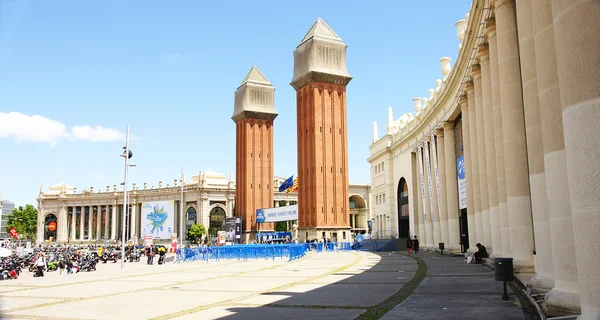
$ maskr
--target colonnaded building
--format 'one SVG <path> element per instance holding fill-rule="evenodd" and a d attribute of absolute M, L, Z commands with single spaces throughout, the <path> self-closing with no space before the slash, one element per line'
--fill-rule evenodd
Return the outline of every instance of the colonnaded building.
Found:
<path fill-rule="evenodd" d="M 73 242 L 78 243 L 109 239 L 121 239 L 123 204 L 123 191 L 117 191 L 117 185 L 108 186 L 104 189 L 95 189 L 91 187 L 80 190 L 63 182 L 52 186 L 46 191 L 42 185 L 38 198 L 38 223 L 37 244 L 51 239 L 59 243 Z M 211 236 L 216 236 L 216 232 L 222 229 L 223 220 L 227 217 L 235 217 L 236 185 L 233 180 L 233 174 L 227 179 L 225 175 L 209 170 L 193 175 L 191 182 L 184 183 L 184 208 L 183 223 L 185 236 L 193 224 L 203 224 Z M 173 219 L 166 224 L 163 234 L 168 234 L 164 239 L 170 239 L 169 233 L 178 233 L 181 189 L 181 180 L 175 178 L 172 185 L 159 181 L 157 185 L 149 185 L 145 182 L 141 188 L 134 183 L 129 193 L 129 211 L 126 217 L 126 239 L 143 236 L 143 227 L 148 227 L 149 219 L 143 215 L 152 213 L 152 206 L 144 210 L 144 204 L 163 203 L 170 203 Z M 370 218 L 370 184 L 350 184 L 348 201 L 350 210 L 349 218 L 352 233 L 367 233 L 367 222 Z M 281 177 L 275 177 L 273 184 L 273 194 L 274 202 L 271 207 L 296 204 L 298 195 L 294 193 L 279 192 L 278 188 L 285 179 Z"/>
<path fill-rule="evenodd" d="M 379 137 L 374 123 L 370 158 L 373 195 L 374 232 L 397 232 L 403 237 L 418 235 L 424 247 L 437 248 L 440 242 L 453 251 L 473 251 L 477 242 L 485 245 L 493 257 L 512 257 L 517 272 L 537 289 L 547 290 L 545 307 L 550 314 L 582 313 L 581 319 L 600 319 L 600 153 L 600 24 L 600 2 L 587 0 L 555 1 L 520 0 L 474 1 L 467 16 L 455 24 L 460 42 L 457 61 L 451 69 L 449 57 L 440 59 L 442 79 L 436 79 L 436 89 L 429 89 L 429 98 L 413 98 L 415 114 L 409 113 L 394 119 L 390 108 L 385 135 Z"/>

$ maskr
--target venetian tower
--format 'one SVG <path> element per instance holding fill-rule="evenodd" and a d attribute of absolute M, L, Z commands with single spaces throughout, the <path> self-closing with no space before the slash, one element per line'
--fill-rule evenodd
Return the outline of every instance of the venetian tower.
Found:
<path fill-rule="evenodd" d="M 298 177 L 299 185 L 298 204 L 299 208 L 299 239 L 326 238 L 342 240 L 344 231 L 348 240 L 350 230 L 348 200 L 348 162 L 346 100 L 346 86 L 352 79 L 346 68 L 346 52 L 347 46 L 342 40 L 320 17 L 304 37 L 294 52 L 294 76 L 291 84 L 297 92 Z"/>
<path fill-rule="evenodd" d="M 263 223 L 258 226 L 256 222 L 255 213 L 256 209 L 273 207 L 273 183 L 274 179 L 273 158 L 273 122 L 277 115 L 274 105 L 274 93 L 275 89 L 262 73 L 254 65 L 235 92 L 233 120 L 236 124 L 236 215 L 242 217 L 244 237 L 247 243 L 251 235 L 257 231 L 274 231 L 273 223 Z"/>

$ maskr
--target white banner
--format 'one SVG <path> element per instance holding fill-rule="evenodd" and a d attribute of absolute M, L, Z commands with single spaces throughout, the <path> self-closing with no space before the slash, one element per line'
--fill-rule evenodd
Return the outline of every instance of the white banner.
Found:
<path fill-rule="evenodd" d="M 289 206 L 285 206 L 272 208 L 258 209 L 256 211 L 256 222 L 259 223 L 277 222 L 284 221 L 298 220 L 298 205 L 291 205 Z"/>
<path fill-rule="evenodd" d="M 426 165 L 429 191 L 429 196 L 431 212 L 431 218 L 433 224 L 435 212 L 434 213 L 433 192 L 432 182 L 431 167 L 429 153 L 429 146 L 428 141 L 424 141 L 424 149 Z"/>
<path fill-rule="evenodd" d="M 151 236 L 155 239 L 170 239 L 174 231 L 175 219 L 175 211 L 174 200 L 162 201 L 146 202 L 142 204 L 141 217 L 142 236 Z"/>
<path fill-rule="evenodd" d="M 433 159 L 435 176 L 435 180 L 437 193 L 438 213 L 442 211 L 441 204 L 441 196 L 439 178 L 438 164 L 437 157 L 437 153 L 435 135 L 433 134 L 431 135 L 432 143 Z"/>
<path fill-rule="evenodd" d="M 420 177 L 422 194 L 423 208 L 424 217 L 424 221 L 427 221 L 426 212 L 427 212 L 426 207 L 426 201 L 424 183 L 424 174 L 423 161 L 423 157 L 422 153 L 423 151 L 421 146 L 419 146 L 418 149 L 418 157 L 420 172 Z"/>
<path fill-rule="evenodd" d="M 457 160 L 457 174 L 458 182 L 459 204 L 459 209 L 463 209 L 467 208 L 467 187 L 465 171 L 465 164 L 464 155 L 461 155 Z"/>

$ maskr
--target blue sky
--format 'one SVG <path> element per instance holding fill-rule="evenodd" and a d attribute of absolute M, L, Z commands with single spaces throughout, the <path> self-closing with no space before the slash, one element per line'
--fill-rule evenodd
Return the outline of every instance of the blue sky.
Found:
<path fill-rule="evenodd" d="M 370 173 L 368 161 L 372 122 L 377 120 L 380 135 L 384 133 L 388 106 L 393 106 L 395 119 L 407 112 L 412 112 L 412 97 L 425 97 L 441 75 L 439 59 L 446 56 L 456 59 L 458 44 L 454 22 L 463 18 L 470 8 L 471 0 L 434 1 L 303 1 L 301 5 L 288 1 L 70 1 L 0 0 L 0 191 L 4 198 L 20 205 L 34 203 L 41 184 L 46 188 L 63 180 L 81 190 L 92 186 L 96 189 L 121 183 L 123 178 L 123 161 L 119 154 L 124 143 L 122 139 L 128 123 L 135 138 L 131 143 L 136 167 L 130 170 L 130 183 L 157 185 L 159 180 L 172 184 L 183 168 L 187 179 L 208 167 L 227 176 L 235 170 L 235 126 L 232 120 L 234 92 L 252 66 L 256 65 L 275 87 L 275 103 L 279 115 L 275 122 L 275 175 L 287 177 L 297 172 L 295 92 L 289 84 L 293 71 L 293 51 L 317 18 L 321 17 L 349 46 L 347 53 L 348 70 L 354 78 L 348 86 L 349 172 L 351 182 L 370 183 Z"/>

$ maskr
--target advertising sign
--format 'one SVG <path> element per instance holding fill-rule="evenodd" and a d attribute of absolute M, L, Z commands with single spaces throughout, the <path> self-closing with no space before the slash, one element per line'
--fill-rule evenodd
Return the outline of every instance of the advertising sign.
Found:
<path fill-rule="evenodd" d="M 240 241 L 241 243 L 241 237 L 242 231 L 241 233 L 242 227 L 242 221 L 241 217 L 235 217 L 235 242 L 239 243 Z"/>
<path fill-rule="evenodd" d="M 146 236 L 148 235 L 153 236 L 154 239 L 170 239 L 174 231 L 174 215 L 175 217 L 174 200 L 169 201 L 161 201 L 147 202 L 143 203 L 141 213 L 142 235 Z"/>
<path fill-rule="evenodd" d="M 291 205 L 289 206 L 277 207 L 273 208 L 259 209 L 256 210 L 256 222 L 259 223 L 278 222 L 283 221 L 298 220 L 298 205 Z"/>
<path fill-rule="evenodd" d="M 457 171 L 458 183 L 459 205 L 460 209 L 464 209 L 467 208 L 467 187 L 465 170 L 464 155 L 463 155 L 457 159 Z"/>
<path fill-rule="evenodd" d="M 223 231 L 225 231 L 225 240 L 228 242 L 233 242 L 235 238 L 235 218 L 233 217 L 228 217 L 223 220 Z"/>

